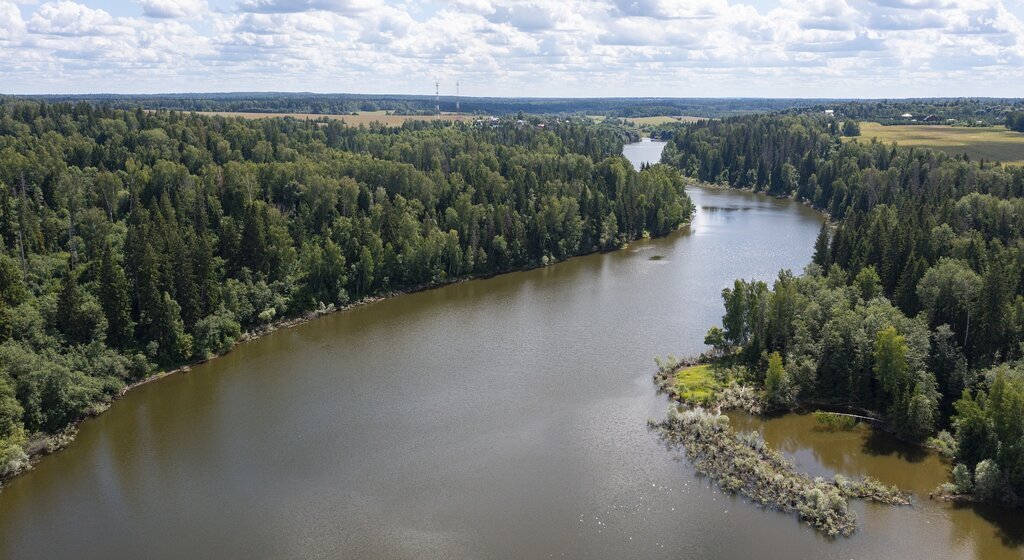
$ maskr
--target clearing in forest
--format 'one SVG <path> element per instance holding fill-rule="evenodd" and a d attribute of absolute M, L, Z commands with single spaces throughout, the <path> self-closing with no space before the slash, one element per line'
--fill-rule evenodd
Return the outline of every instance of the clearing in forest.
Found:
<path fill-rule="evenodd" d="M 941 125 L 900 125 L 886 126 L 876 123 L 863 122 L 861 126 L 861 136 L 845 139 L 867 141 L 876 138 L 882 142 L 895 142 L 904 147 L 925 147 L 943 151 L 951 155 L 964 153 L 973 160 L 999 161 L 1004 164 L 1024 165 L 1024 133 L 1009 131 L 1004 126 L 984 127 L 960 127 Z"/>

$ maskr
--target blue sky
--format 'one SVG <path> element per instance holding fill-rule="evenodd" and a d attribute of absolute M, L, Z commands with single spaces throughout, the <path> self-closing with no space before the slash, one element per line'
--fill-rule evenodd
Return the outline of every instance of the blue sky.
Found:
<path fill-rule="evenodd" d="M 140 93 L 234 91 L 301 91 L 375 93 L 431 93 L 436 79 L 449 94 L 459 81 L 463 95 L 549 96 L 741 96 L 812 97 L 1024 96 L 1024 0 L 196 0 L 0 0 L 0 93 Z"/>

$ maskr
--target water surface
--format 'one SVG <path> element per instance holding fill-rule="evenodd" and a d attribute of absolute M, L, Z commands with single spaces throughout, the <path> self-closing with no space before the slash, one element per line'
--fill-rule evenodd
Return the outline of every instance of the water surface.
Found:
<path fill-rule="evenodd" d="M 0 496 L 0 558 L 36 558 L 578 558 L 1020 558 L 1019 538 L 977 513 L 923 501 L 904 510 L 859 505 L 863 530 L 850 539 L 828 541 L 787 515 L 761 510 L 742 499 L 721 494 L 644 426 L 649 417 L 661 417 L 669 405 L 652 387 L 653 356 L 700 352 L 705 330 L 721 316 L 720 291 L 736 277 L 771 279 L 780 268 L 802 269 L 809 258 L 822 217 L 796 203 L 737 192 L 694 188 L 689 191 L 699 209 L 691 227 L 663 239 L 635 243 L 628 250 L 574 259 L 551 267 L 404 296 L 338 314 L 265 337 L 191 371 L 144 386 L 83 427 L 75 444 L 10 483 Z M 796 416 L 767 422 L 747 420 L 807 468 L 921 481 L 918 490 L 944 478 L 944 466 L 933 457 L 907 460 L 899 449 L 848 439 L 820 438 Z M 634 163 L 657 160 L 661 144 L 646 142 L 626 148 Z"/>

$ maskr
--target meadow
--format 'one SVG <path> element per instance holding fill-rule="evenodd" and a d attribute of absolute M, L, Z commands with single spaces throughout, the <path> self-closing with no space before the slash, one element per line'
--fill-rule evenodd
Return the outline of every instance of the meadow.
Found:
<path fill-rule="evenodd" d="M 942 125 L 906 125 L 884 126 L 878 123 L 862 122 L 861 127 L 861 137 L 845 138 L 851 140 L 870 141 L 873 137 L 883 142 L 895 142 L 904 147 L 924 147 L 941 150 L 951 155 L 964 153 L 973 160 L 999 161 L 1005 164 L 1024 165 L 1024 133 L 1012 132 L 1001 126 L 991 127 L 958 127 Z"/>
<path fill-rule="evenodd" d="M 687 116 L 653 116 L 649 117 L 627 118 L 623 120 L 637 126 L 650 125 L 656 126 L 671 123 L 689 123 L 702 121 L 707 119 L 699 117 Z"/>

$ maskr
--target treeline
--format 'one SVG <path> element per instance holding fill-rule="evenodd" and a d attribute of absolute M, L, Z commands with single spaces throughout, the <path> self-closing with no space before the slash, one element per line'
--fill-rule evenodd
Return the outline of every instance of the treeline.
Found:
<path fill-rule="evenodd" d="M 13 97 L 8 99 L 34 100 L 52 103 L 70 103 L 87 102 L 122 109 L 163 109 L 189 112 L 194 111 L 249 112 L 267 113 L 284 112 L 320 114 L 342 114 L 367 111 L 390 111 L 401 114 L 434 114 L 438 100 L 434 95 L 317 94 L 308 93 L 205 93 L 195 94 L 121 95 L 108 94 Z M 664 98 L 506 98 L 465 96 L 458 99 L 461 112 L 495 115 L 528 114 L 587 114 L 629 117 L 668 115 L 685 115 L 715 117 L 762 112 L 779 111 L 819 103 L 823 100 L 790 99 Z M 455 112 L 456 96 L 446 94 L 439 97 L 442 112 Z"/>
<path fill-rule="evenodd" d="M 899 148 L 879 143 L 841 143 L 835 121 L 822 115 L 748 117 L 695 124 L 675 136 L 665 153 L 665 160 L 702 179 L 806 201 L 839 220 L 834 232 L 824 226 L 815 245 L 814 263 L 800 279 L 783 272 L 771 288 L 762 282 L 739 282 L 723 293 L 726 308 L 722 329 L 712 329 L 707 340 L 720 354 L 733 355 L 758 371 L 766 371 L 773 355 L 783 358 L 784 372 L 775 372 L 768 384 L 775 402 L 811 401 L 865 409 L 882 414 L 899 434 L 919 442 L 942 428 L 955 432 L 955 456 L 973 475 L 984 460 L 983 474 L 997 470 L 999 491 L 986 496 L 1019 503 L 1024 493 L 1024 299 L 1024 169 L 973 163 L 928 150 Z"/>
<path fill-rule="evenodd" d="M 172 366 L 223 352 L 244 332 L 281 318 L 326 309 L 371 295 L 555 262 L 578 254 L 613 248 L 640 236 L 665 234 L 689 221 L 692 209 L 680 172 L 667 166 L 653 166 L 638 173 L 621 155 L 623 136 L 612 128 L 565 121 L 529 122 L 503 121 L 496 126 L 411 122 L 400 128 L 347 128 L 339 124 L 288 119 L 251 120 L 204 117 L 173 112 L 122 111 L 93 105 L 8 102 L 0 107 L 0 476 L 25 467 L 27 442 L 61 430 L 155 368 Z"/>
<path fill-rule="evenodd" d="M 920 124 L 924 123 L 945 124 L 951 120 L 959 124 L 975 124 L 980 122 L 986 125 L 1001 124 L 1008 112 L 1021 109 L 1023 102 L 1018 98 L 924 98 L 918 99 L 838 101 L 823 104 L 817 103 L 808 110 L 819 113 L 825 110 L 833 110 L 837 116 L 889 124 Z M 805 108 L 794 111 L 805 112 Z"/>
<path fill-rule="evenodd" d="M 1016 111 L 1007 114 L 1005 122 L 1005 126 L 1012 131 L 1020 132 L 1024 132 L 1024 111 Z"/>

